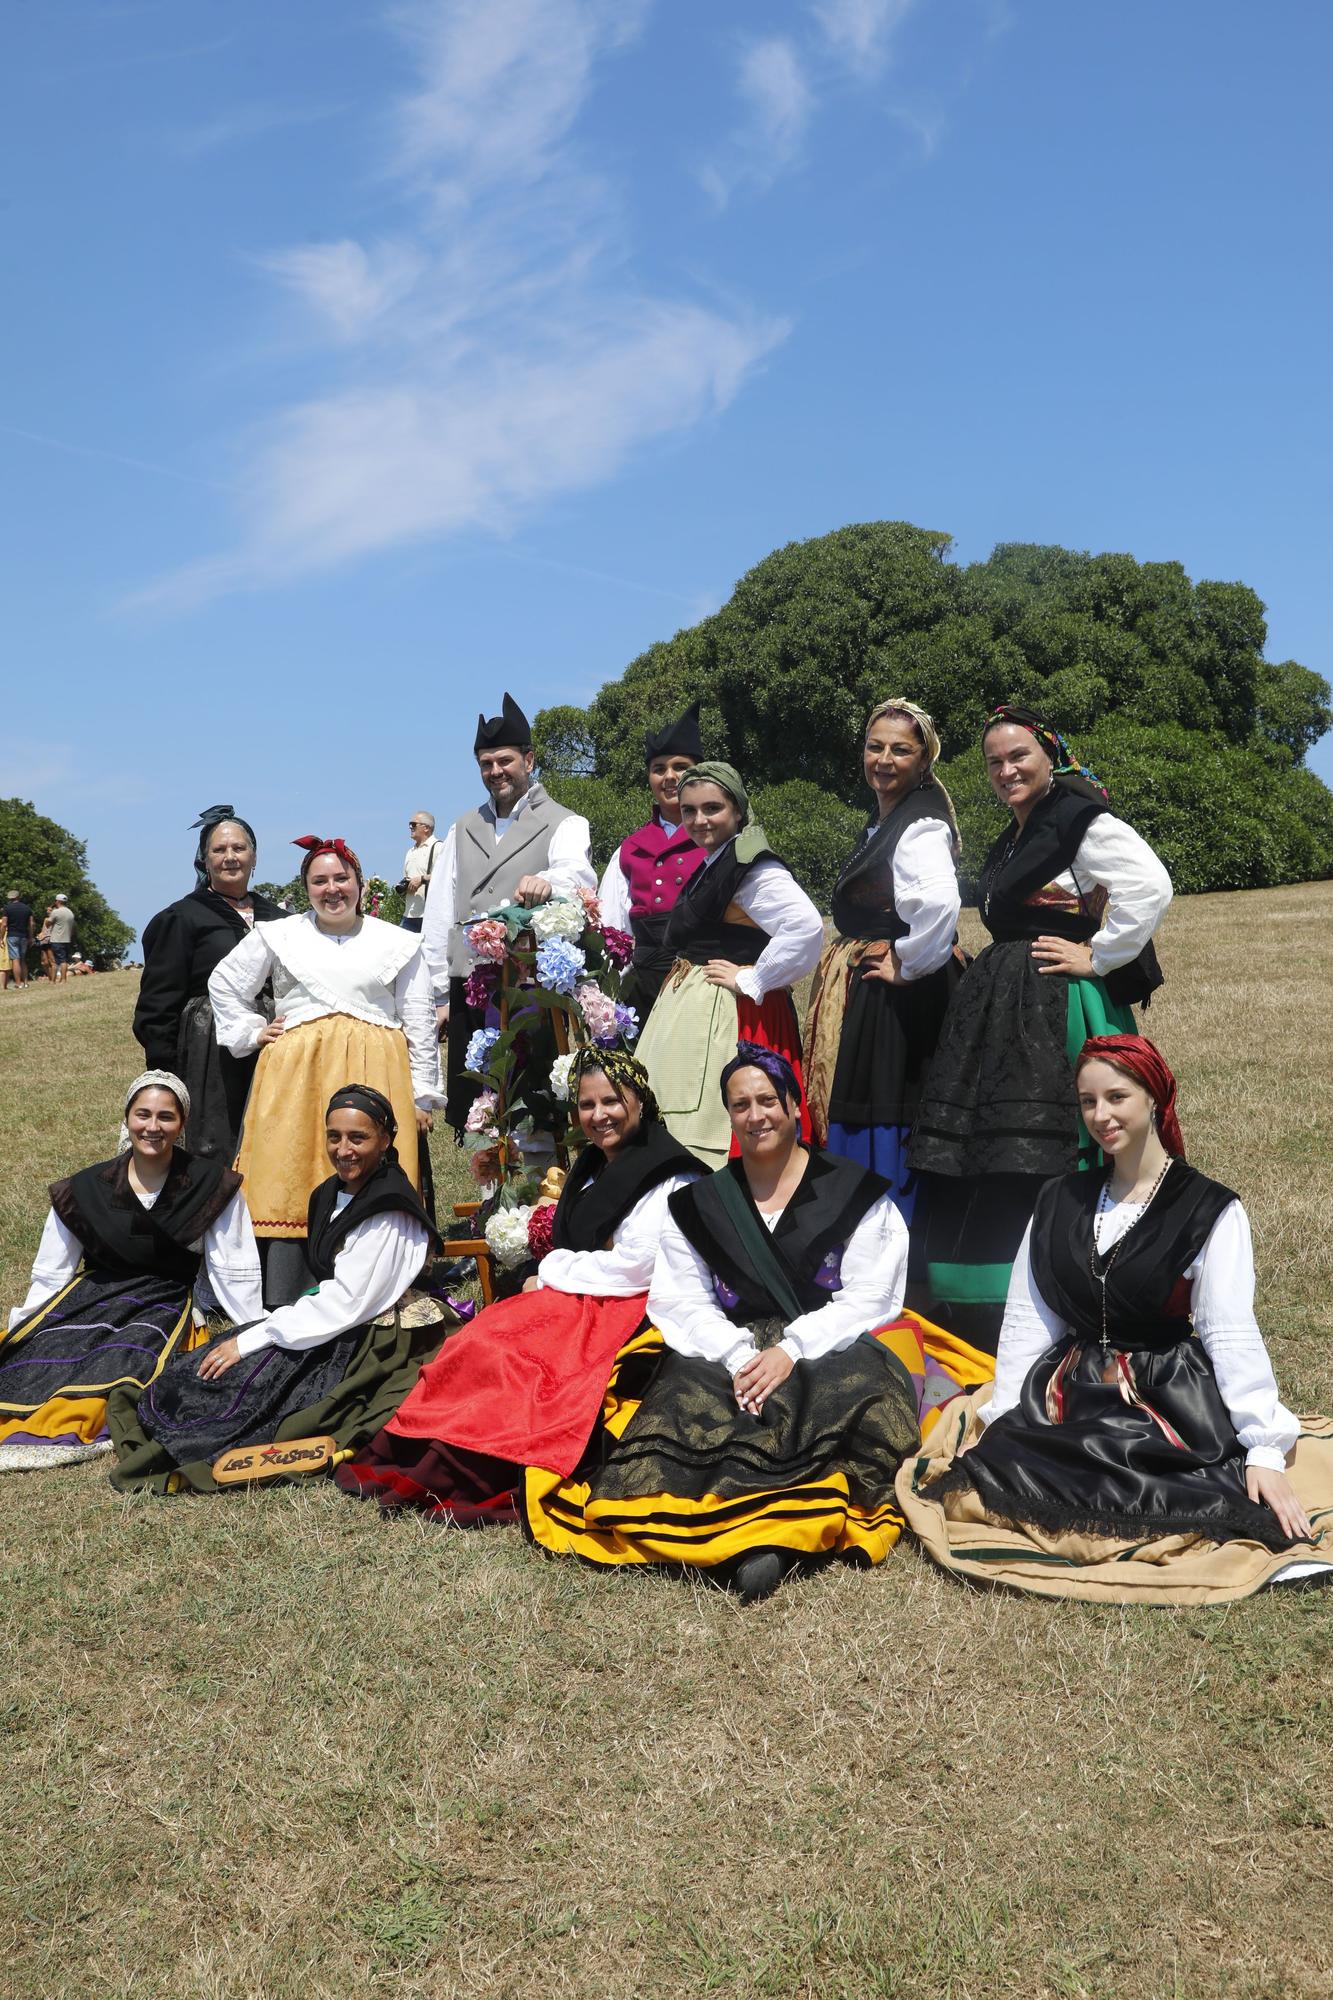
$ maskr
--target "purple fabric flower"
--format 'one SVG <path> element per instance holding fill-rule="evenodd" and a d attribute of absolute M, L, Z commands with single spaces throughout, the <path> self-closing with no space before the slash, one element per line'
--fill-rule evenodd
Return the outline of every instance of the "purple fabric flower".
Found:
<path fill-rule="evenodd" d="M 487 1008 L 497 983 L 498 973 L 493 964 L 483 963 L 477 965 L 467 977 L 464 987 L 464 1000 L 469 1008 L 480 1010 Z"/>
<path fill-rule="evenodd" d="M 842 1289 L 841 1269 L 843 1250 L 842 1246 L 836 1246 L 827 1253 L 813 1277 L 813 1283 L 832 1293 Z"/>
<path fill-rule="evenodd" d="M 617 1031 L 624 1042 L 629 1043 L 636 1039 L 640 1030 L 639 1016 L 633 1007 L 617 1002 L 615 1006 L 615 1015 Z"/>

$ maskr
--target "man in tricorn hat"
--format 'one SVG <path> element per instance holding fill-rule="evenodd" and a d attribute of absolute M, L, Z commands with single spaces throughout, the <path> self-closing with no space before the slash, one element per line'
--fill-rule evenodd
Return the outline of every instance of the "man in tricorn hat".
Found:
<path fill-rule="evenodd" d="M 499 716 L 479 716 L 474 748 L 487 801 L 456 820 L 443 840 L 431 876 L 422 931 L 423 952 L 432 977 L 439 1020 L 448 1029 L 447 1120 L 457 1130 L 462 1130 L 477 1088 L 461 1075 L 468 1038 L 483 1023 L 485 1014 L 466 1006 L 463 987 L 472 965 L 461 926 L 475 913 L 510 902 L 530 906 L 595 885 L 588 821 L 557 804 L 533 776 L 534 760 L 530 725 L 523 712 L 506 691 Z"/>
<path fill-rule="evenodd" d="M 704 756 L 699 724 L 700 703 L 696 701 L 675 721 L 656 731 L 645 731 L 645 760 L 655 809 L 649 821 L 626 838 L 612 856 L 599 891 L 604 922 L 633 933 L 635 948 L 626 994 L 645 1019 L 670 969 L 673 953 L 662 944 L 668 917 L 689 878 L 705 860 L 704 852 L 681 827 L 677 788 L 680 777 Z"/>

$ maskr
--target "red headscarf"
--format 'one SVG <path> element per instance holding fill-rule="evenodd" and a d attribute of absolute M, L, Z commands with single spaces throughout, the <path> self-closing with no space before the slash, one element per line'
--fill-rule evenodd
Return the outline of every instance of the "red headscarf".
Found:
<path fill-rule="evenodd" d="M 301 875 L 303 882 L 309 868 L 318 856 L 327 853 L 333 853 L 351 869 L 360 884 L 365 880 L 359 859 L 341 838 L 328 839 L 312 835 L 297 838 L 291 843 L 307 851 L 301 866 Z"/>
<path fill-rule="evenodd" d="M 1154 1044 L 1144 1036 L 1120 1034 L 1086 1039 L 1076 1063 L 1076 1073 L 1089 1060 L 1104 1060 L 1131 1076 L 1148 1090 L 1157 1106 L 1159 1135 L 1166 1152 L 1184 1158 L 1183 1138 L 1176 1113 L 1176 1079 Z"/>

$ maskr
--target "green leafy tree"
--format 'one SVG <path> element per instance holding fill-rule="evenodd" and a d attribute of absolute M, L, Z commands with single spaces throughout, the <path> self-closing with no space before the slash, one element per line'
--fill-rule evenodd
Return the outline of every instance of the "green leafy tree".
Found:
<path fill-rule="evenodd" d="M 29 801 L 0 799 L 0 871 L 4 876 L 0 894 L 15 886 L 32 905 L 38 925 L 57 893 L 65 894 L 75 915 L 76 948 L 102 969 L 119 963 L 137 934 L 109 905 L 88 877 L 86 845 L 54 821 L 38 813 Z"/>
<path fill-rule="evenodd" d="M 848 848 L 869 802 L 859 767 L 864 718 L 879 701 L 902 693 L 934 715 L 963 825 L 965 874 L 974 872 L 1000 818 L 978 755 L 981 722 L 996 702 L 1015 699 L 1048 713 L 1112 787 L 1114 803 L 1161 847 L 1180 888 L 1249 886 L 1333 874 L 1332 796 L 1299 762 L 1333 723 L 1328 683 L 1296 662 L 1267 663 L 1264 605 L 1242 582 L 1193 582 L 1179 563 L 1140 563 L 1126 553 L 1089 554 L 1046 545 L 1000 544 L 984 562 L 951 563 L 949 536 L 900 522 L 865 523 L 777 550 L 744 576 L 720 611 L 641 654 L 586 707 L 543 710 L 534 724 L 554 794 L 573 807 L 581 785 L 601 855 L 647 812 L 641 761 L 642 732 L 698 698 L 706 753 L 730 758 L 765 805 L 765 823 L 803 881 L 823 900 L 833 879 L 831 850 L 845 825 Z M 802 785 L 789 821 L 772 796 Z"/>

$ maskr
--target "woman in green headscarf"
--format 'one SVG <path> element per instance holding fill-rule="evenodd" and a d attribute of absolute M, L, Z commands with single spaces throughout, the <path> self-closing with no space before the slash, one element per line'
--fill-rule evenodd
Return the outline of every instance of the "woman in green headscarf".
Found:
<path fill-rule="evenodd" d="M 816 967 L 824 940 L 819 912 L 772 849 L 754 816 L 744 782 L 731 764 L 710 759 L 693 766 L 678 782 L 683 825 L 705 857 L 672 910 L 664 938 L 676 957 L 637 1050 L 651 1078 L 664 1121 L 677 1139 L 711 1167 L 720 1166 L 732 1150 L 732 1130 L 719 1096 L 718 1079 L 739 1038 L 779 1051 L 800 1075 L 800 1033 L 789 988 Z M 809 1139 L 809 1119 L 802 1092 L 801 1133 Z"/>

